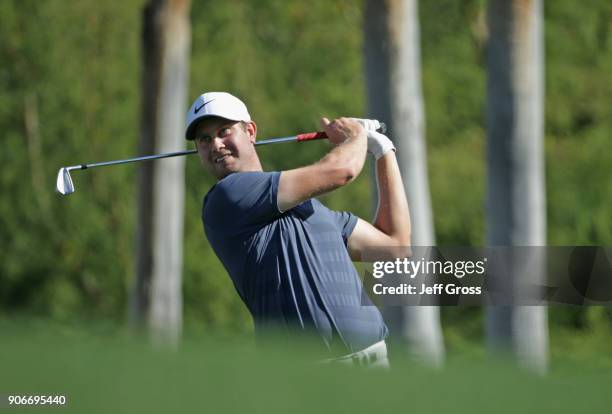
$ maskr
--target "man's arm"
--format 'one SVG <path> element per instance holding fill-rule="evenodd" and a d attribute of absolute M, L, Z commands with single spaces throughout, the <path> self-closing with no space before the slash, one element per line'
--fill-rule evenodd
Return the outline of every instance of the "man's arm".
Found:
<path fill-rule="evenodd" d="M 339 118 L 330 123 L 327 119 L 323 117 L 322 124 L 330 142 L 335 146 L 321 160 L 314 164 L 300 168 L 284 171 L 280 174 L 277 204 L 280 211 L 286 211 L 306 200 L 338 188 L 354 180 L 362 170 L 365 160 L 367 148 L 367 140 L 365 131 L 359 123 L 349 118 Z"/>
<path fill-rule="evenodd" d="M 360 219 L 348 240 L 348 245 L 351 258 L 355 261 L 390 259 L 397 257 L 410 256 L 410 247 L 411 229 L 409 209 L 398 163 L 394 151 L 389 151 L 376 161 L 376 169 L 379 194 L 379 204 L 377 213 L 372 224 Z M 376 248 L 375 257 L 371 256 Z"/>

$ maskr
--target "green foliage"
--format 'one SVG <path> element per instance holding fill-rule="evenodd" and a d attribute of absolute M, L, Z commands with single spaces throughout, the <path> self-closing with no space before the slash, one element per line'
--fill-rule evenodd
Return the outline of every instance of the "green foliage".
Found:
<path fill-rule="evenodd" d="M 609 209 L 612 205 L 610 143 L 612 124 L 609 114 L 609 98 L 612 94 L 609 75 L 612 69 L 611 28 L 612 7 L 609 2 L 598 2 L 598 6 L 580 7 L 574 2 L 565 0 L 547 5 L 546 14 L 549 19 L 546 24 L 546 86 L 547 168 L 549 239 L 551 244 L 567 245 L 594 244 L 610 245 L 612 241 L 612 216 Z"/>
<path fill-rule="evenodd" d="M 78 325 L 71 326 L 0 319 L 0 328 L 4 334 L 3 351 L 8 357 L 3 364 L 3 371 L 11 374 L 0 376 L 0 387 L 6 394 L 16 392 L 27 394 L 39 393 L 67 395 L 68 404 L 60 411 L 84 413 L 132 412 L 163 413 L 174 411 L 226 413 L 246 412 L 265 413 L 286 413 L 290 406 L 292 413 L 345 412 L 357 413 L 388 412 L 405 412 L 407 407 L 417 412 L 494 412 L 498 413 L 541 412 L 570 413 L 583 411 L 587 401 L 589 411 L 606 412 L 612 401 L 606 385 L 612 380 L 611 359 L 590 357 L 578 362 L 562 358 L 549 375 L 539 377 L 504 363 L 488 361 L 480 356 L 462 355 L 449 361 L 442 370 L 434 370 L 419 366 L 396 355 L 391 371 L 364 370 L 359 368 L 315 363 L 303 341 L 285 339 L 272 346 L 256 350 L 244 336 L 225 336 L 187 337 L 178 350 L 156 349 L 141 338 L 130 337 L 110 326 L 91 325 L 86 329 Z"/>
<path fill-rule="evenodd" d="M 127 0 L 120 2 L 3 0 L 0 4 L 0 128 L 2 132 L 0 183 L 4 197 L 0 203 L 0 309 L 7 312 L 30 312 L 62 319 L 88 314 L 122 321 L 125 315 L 133 271 L 136 186 L 137 166 L 126 166 L 73 174 L 78 193 L 63 199 L 52 193 L 59 166 L 135 156 L 139 131 L 141 14 L 144 0 Z M 362 67 L 362 3 L 346 0 L 281 1 L 275 0 L 218 2 L 203 0 L 192 2 L 192 48 L 189 102 L 202 91 L 227 90 L 243 97 L 258 125 L 260 138 L 280 136 L 317 129 L 320 116 L 364 116 L 364 77 Z M 609 139 L 612 128 L 608 102 L 612 92 L 608 79 L 612 68 L 609 1 L 601 0 L 578 6 L 574 0 L 545 1 L 546 79 L 546 138 L 548 234 L 549 244 L 611 244 L 612 236 Z M 425 103 L 428 161 L 437 242 L 446 245 L 478 245 L 484 243 L 485 133 L 484 0 L 439 0 L 420 2 L 423 92 Z M 251 328 L 250 318 L 225 272 L 204 237 L 200 217 L 202 198 L 213 183 L 193 157 L 187 163 L 187 181 L 184 254 L 184 301 L 187 330 L 226 328 L 245 332 Z M 318 160 L 329 148 L 322 142 L 297 147 L 290 144 L 260 148 L 265 169 L 281 171 Z M 369 219 L 372 208 L 368 173 L 364 173 L 354 184 L 323 198 L 331 208 L 350 210 Z M 587 331 L 609 320 L 609 316 L 552 310 L 551 324 L 574 328 L 578 320 Z M 468 332 L 478 335 L 481 314 L 468 310 L 444 311 L 444 316 L 452 324 L 467 320 Z M 38 114 L 40 132 L 26 128 L 26 112 Z M 452 333 L 454 344 L 464 340 Z"/>
<path fill-rule="evenodd" d="M 0 80 L 0 127 L 3 131 L 3 150 L 0 154 L 3 167 L 0 177 L 3 193 L 8 195 L 0 205 L 1 249 L 0 303 L 7 310 L 27 310 L 59 317 L 91 312 L 119 317 L 125 313 L 126 283 L 132 268 L 133 198 L 134 178 L 128 169 L 119 168 L 92 175 L 74 174 L 76 188 L 87 188 L 90 196 L 60 199 L 53 192 L 57 170 L 62 166 L 133 154 L 137 135 L 139 47 L 138 38 L 141 2 L 129 1 L 114 5 L 93 1 L 74 2 L 69 8 L 64 1 L 3 1 L 0 7 L 0 60 L 7 63 L 2 65 Z M 25 120 L 27 110 L 38 116 L 38 131 L 26 129 Z"/>
<path fill-rule="evenodd" d="M 420 2 L 423 90 L 425 104 L 429 173 L 437 242 L 442 245 L 482 245 L 484 241 L 484 175 L 485 171 L 484 152 L 485 127 L 484 123 L 485 87 L 484 51 L 478 33 L 478 25 L 483 17 L 484 9 L 481 1 L 460 2 L 443 0 L 438 2 Z"/>

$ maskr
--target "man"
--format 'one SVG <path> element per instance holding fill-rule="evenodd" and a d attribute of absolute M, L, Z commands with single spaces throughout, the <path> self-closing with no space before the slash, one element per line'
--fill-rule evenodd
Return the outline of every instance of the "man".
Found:
<path fill-rule="evenodd" d="M 198 97 L 187 114 L 186 138 L 195 142 L 202 163 L 218 180 L 205 197 L 202 213 L 205 232 L 210 244 L 228 272 L 237 291 L 254 318 L 256 332 L 269 328 L 315 331 L 329 351 L 341 349 L 339 360 L 387 366 L 385 338 L 388 331 L 378 310 L 362 292 L 361 282 L 351 260 L 360 261 L 365 250 L 377 247 L 410 246 L 410 218 L 401 177 L 391 140 L 369 128 L 367 133 L 362 124 L 368 126 L 368 121 L 340 118 L 331 122 L 323 117 L 321 123 L 333 147 L 321 160 L 308 166 L 280 172 L 264 172 L 255 149 L 257 129 L 244 103 L 226 92 L 209 92 Z M 367 151 L 375 156 L 379 191 L 379 207 L 373 225 L 349 213 L 331 211 L 314 198 L 348 184 L 356 178 L 363 168 Z"/>

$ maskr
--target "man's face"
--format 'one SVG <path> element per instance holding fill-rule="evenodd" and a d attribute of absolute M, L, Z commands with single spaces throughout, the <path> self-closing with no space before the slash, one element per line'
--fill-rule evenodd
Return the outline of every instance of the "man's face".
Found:
<path fill-rule="evenodd" d="M 253 122 L 245 123 L 214 117 L 203 119 L 197 126 L 193 137 L 202 163 L 211 174 L 220 179 L 233 172 L 253 170 L 254 160 L 258 160 L 254 147 L 256 132 L 256 127 Z"/>

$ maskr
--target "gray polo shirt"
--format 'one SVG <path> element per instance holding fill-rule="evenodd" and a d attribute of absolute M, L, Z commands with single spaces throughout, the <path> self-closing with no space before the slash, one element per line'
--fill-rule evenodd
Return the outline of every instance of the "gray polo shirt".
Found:
<path fill-rule="evenodd" d="M 256 331 L 267 327 L 315 330 L 328 348 L 342 343 L 350 353 L 363 349 L 385 338 L 388 331 L 378 310 L 362 292 L 362 285 L 347 249 L 347 241 L 357 222 L 357 217 L 350 213 L 332 211 L 315 199 L 310 199 L 282 214 L 277 208 L 277 195 L 280 172 L 241 172 L 231 174 L 214 185 L 205 197 L 202 214 L 206 236 L 230 276 L 237 291 L 254 318 Z"/>

